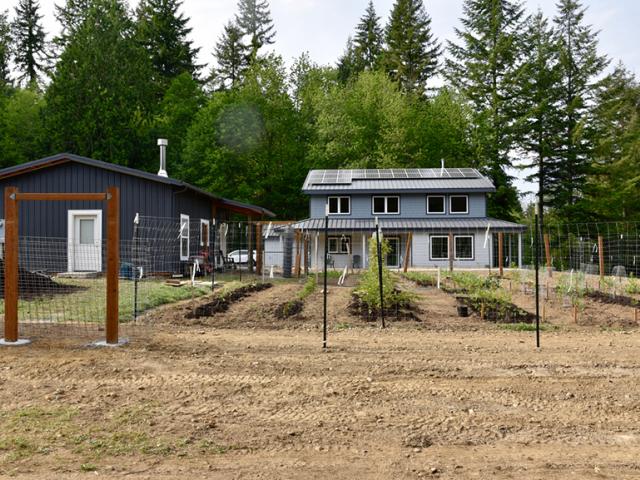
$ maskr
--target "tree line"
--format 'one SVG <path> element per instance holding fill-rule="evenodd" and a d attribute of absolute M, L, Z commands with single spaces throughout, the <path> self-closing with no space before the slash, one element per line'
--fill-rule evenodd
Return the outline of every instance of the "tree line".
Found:
<path fill-rule="evenodd" d="M 310 168 L 438 167 L 442 159 L 450 166 L 478 168 L 492 179 L 498 189 L 490 196 L 489 215 L 520 221 L 531 211 L 523 208 L 512 178 L 514 168 L 533 167 L 530 179 L 537 183 L 544 216 L 561 222 L 640 220 L 640 205 L 635 201 L 640 181 L 640 87 L 636 78 L 620 62 L 605 75 L 611 60 L 598 51 L 597 33 L 584 20 L 585 6 L 578 0 L 559 0 L 554 17 L 546 18 L 541 11 L 528 12 L 519 0 L 466 0 L 454 40 L 443 44 L 433 35 L 430 16 L 422 0 L 395 0 L 385 25 L 370 1 L 335 65 L 319 65 L 304 53 L 289 66 L 275 53 L 277 34 L 267 0 L 238 0 L 237 13 L 210 48 L 215 61 L 211 69 L 197 62 L 198 51 L 190 39 L 189 18 L 183 14 L 181 0 L 141 0 L 133 11 L 124 0 L 67 0 L 55 10 L 61 33 L 48 40 L 37 0 L 20 0 L 13 12 L 0 12 L 0 168 L 65 151 L 150 171 L 157 170 L 155 138 L 169 138 L 168 165 L 170 175 L 225 196 L 266 206 L 283 218 L 301 218 L 309 212 L 300 188 Z"/>

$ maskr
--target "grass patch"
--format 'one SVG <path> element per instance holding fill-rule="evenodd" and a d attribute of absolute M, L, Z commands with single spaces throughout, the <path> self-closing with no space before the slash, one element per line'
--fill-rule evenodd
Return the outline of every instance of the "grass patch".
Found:
<path fill-rule="evenodd" d="M 436 286 L 437 282 L 436 275 L 423 272 L 407 272 L 402 275 L 409 280 L 412 281 L 421 286 Z"/>
<path fill-rule="evenodd" d="M 504 330 L 513 331 L 532 332 L 536 331 L 536 326 L 535 324 L 519 322 L 519 323 L 498 324 L 498 327 Z M 549 325 L 542 325 L 541 323 L 540 328 L 541 331 L 546 331 L 552 329 L 556 328 Z"/>

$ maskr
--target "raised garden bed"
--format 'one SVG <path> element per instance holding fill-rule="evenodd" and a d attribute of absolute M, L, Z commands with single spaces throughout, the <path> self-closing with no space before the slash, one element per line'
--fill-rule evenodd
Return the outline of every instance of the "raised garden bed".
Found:
<path fill-rule="evenodd" d="M 417 314 L 421 310 L 411 301 L 400 301 L 384 309 L 385 319 L 421 321 Z M 376 321 L 380 316 L 380 308 L 372 307 L 358 295 L 354 293 L 348 306 L 349 314 L 357 316 L 367 321 Z M 395 292 L 400 294 L 400 291 Z"/>
<path fill-rule="evenodd" d="M 599 290 L 590 290 L 586 292 L 587 297 L 597 301 L 601 303 L 624 306 L 635 307 L 640 307 L 640 301 L 637 299 L 632 297 L 621 295 L 613 295 L 605 293 Z"/>
<path fill-rule="evenodd" d="M 261 283 L 248 285 L 238 288 L 224 295 L 218 296 L 211 302 L 199 306 L 192 312 L 191 312 L 185 316 L 190 319 L 205 317 L 210 317 L 218 313 L 226 312 L 232 304 L 250 295 L 255 292 L 259 292 L 272 287 L 272 283 Z"/>

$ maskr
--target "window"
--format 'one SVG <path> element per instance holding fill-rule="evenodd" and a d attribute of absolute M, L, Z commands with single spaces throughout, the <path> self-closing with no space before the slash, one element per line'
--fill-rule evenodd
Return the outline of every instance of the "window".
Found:
<path fill-rule="evenodd" d="M 450 195 L 450 206 L 449 210 L 451 214 L 468 214 L 468 196 L 464 195 Z"/>
<path fill-rule="evenodd" d="M 351 241 L 351 237 L 343 235 L 344 236 L 333 236 L 328 238 L 329 248 L 329 253 L 338 254 L 346 254 L 350 253 Z"/>
<path fill-rule="evenodd" d="M 428 195 L 427 198 L 427 214 L 445 214 L 445 195 Z"/>
<path fill-rule="evenodd" d="M 373 214 L 400 214 L 400 202 L 398 196 L 372 196 L 372 210 Z"/>
<path fill-rule="evenodd" d="M 431 260 L 447 260 L 449 257 L 449 240 L 448 236 L 440 235 L 434 235 L 430 237 L 430 256 Z"/>
<path fill-rule="evenodd" d="M 350 197 L 328 197 L 329 214 L 339 214 L 346 215 L 350 214 Z"/>
<path fill-rule="evenodd" d="M 200 246 L 207 247 L 209 246 L 209 224 L 210 226 L 209 220 L 201 219 L 200 222 Z"/>
<path fill-rule="evenodd" d="M 181 213 L 180 218 L 180 260 L 185 261 L 189 260 L 189 216 Z"/>
<path fill-rule="evenodd" d="M 473 235 L 455 235 L 454 240 L 455 260 L 473 260 L 474 256 L 474 239 Z"/>

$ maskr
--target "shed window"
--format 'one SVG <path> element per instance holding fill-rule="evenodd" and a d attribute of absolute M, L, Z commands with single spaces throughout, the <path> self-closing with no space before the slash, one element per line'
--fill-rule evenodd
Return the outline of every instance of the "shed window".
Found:
<path fill-rule="evenodd" d="M 351 237 L 343 235 L 344 236 L 333 236 L 328 238 L 329 248 L 329 253 L 338 254 L 346 254 L 350 253 L 351 241 Z"/>
<path fill-rule="evenodd" d="M 328 197 L 329 214 L 350 214 L 350 197 L 346 196 L 342 197 L 332 196 L 334 197 Z"/>
<path fill-rule="evenodd" d="M 428 195 L 427 198 L 427 214 L 445 214 L 445 195 Z"/>
<path fill-rule="evenodd" d="M 207 247 L 209 246 L 209 224 L 210 226 L 209 220 L 201 219 L 200 222 L 200 246 Z"/>
<path fill-rule="evenodd" d="M 185 261 L 189 260 L 189 226 L 190 220 L 188 215 L 182 214 L 180 216 L 180 260 Z"/>
<path fill-rule="evenodd" d="M 448 236 L 442 235 L 434 235 L 430 237 L 430 256 L 431 260 L 447 260 L 449 257 L 449 240 Z"/>
<path fill-rule="evenodd" d="M 454 238 L 455 260 L 473 260 L 474 256 L 474 239 L 473 235 L 456 235 Z"/>
<path fill-rule="evenodd" d="M 468 195 L 451 195 L 450 198 L 450 213 L 455 214 L 468 214 Z"/>
<path fill-rule="evenodd" d="M 374 196 L 372 200 L 372 210 L 373 214 L 400 214 L 400 204 L 398 196 Z"/>

